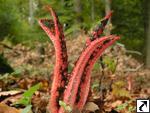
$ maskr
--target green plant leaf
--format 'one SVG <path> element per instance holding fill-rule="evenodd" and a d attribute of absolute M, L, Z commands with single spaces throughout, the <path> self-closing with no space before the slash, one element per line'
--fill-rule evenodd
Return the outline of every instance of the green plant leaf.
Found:
<path fill-rule="evenodd" d="M 29 105 L 25 107 L 21 112 L 22 113 L 29 113 L 31 111 L 32 105 Z"/>
<path fill-rule="evenodd" d="M 128 111 L 131 112 L 135 111 L 137 109 L 135 108 L 137 107 L 129 106 Z"/>
<path fill-rule="evenodd" d="M 128 113 L 131 113 L 136 110 L 136 107 L 134 105 L 133 107 L 131 103 L 134 101 L 132 100 L 130 100 L 122 104 L 117 106 L 116 110 L 119 111 L 126 109 L 128 110 Z"/>
<path fill-rule="evenodd" d="M 129 91 L 128 91 L 124 88 L 126 84 L 125 83 L 124 81 L 119 81 L 115 82 L 112 86 L 112 91 L 113 95 L 117 96 L 118 97 L 130 97 L 130 95 Z"/>
<path fill-rule="evenodd" d="M 114 73 L 116 68 L 117 62 L 116 64 L 115 60 L 107 56 L 105 56 L 103 62 L 103 63 L 107 65 L 109 70 L 110 70 Z"/>
<path fill-rule="evenodd" d="M 59 103 L 59 105 L 63 107 L 66 111 L 71 112 L 72 110 L 72 108 L 64 102 L 60 100 Z"/>
<path fill-rule="evenodd" d="M 31 100 L 32 97 L 35 92 L 36 91 L 41 87 L 41 83 L 39 83 L 35 85 L 30 88 L 24 93 L 22 98 L 19 100 L 17 104 L 22 104 L 26 106 L 30 104 Z"/>
<path fill-rule="evenodd" d="M 19 75 L 23 72 L 23 68 L 19 67 L 20 68 L 15 69 L 13 73 L 11 74 L 16 76 Z"/>
<path fill-rule="evenodd" d="M 127 103 L 125 103 L 120 105 L 115 109 L 118 110 L 120 110 L 118 111 L 125 109 L 127 107 Z"/>
<path fill-rule="evenodd" d="M 99 70 L 100 68 L 100 63 L 96 62 L 94 65 L 94 70 Z"/>
<path fill-rule="evenodd" d="M 99 88 L 99 83 L 95 82 L 92 86 L 92 90 L 96 88 Z"/>

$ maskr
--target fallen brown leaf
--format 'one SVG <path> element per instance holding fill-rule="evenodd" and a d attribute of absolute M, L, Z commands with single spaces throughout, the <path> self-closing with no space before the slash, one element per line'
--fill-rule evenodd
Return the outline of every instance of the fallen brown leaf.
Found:
<path fill-rule="evenodd" d="M 20 113 L 20 111 L 15 108 L 11 107 L 8 106 L 8 105 L 0 103 L 0 113 Z"/>
<path fill-rule="evenodd" d="M 121 100 L 116 100 L 118 101 L 113 102 L 111 105 L 112 108 L 115 108 L 123 103 L 122 102 Z"/>
<path fill-rule="evenodd" d="M 88 111 L 95 112 L 97 110 L 99 110 L 98 104 L 97 106 L 94 102 L 88 102 L 85 106 L 85 108 L 84 109 Z"/>
<path fill-rule="evenodd" d="M 0 92 L 0 97 L 3 96 L 11 96 L 22 93 L 24 91 L 20 91 L 14 90 L 12 91 L 6 91 Z"/>

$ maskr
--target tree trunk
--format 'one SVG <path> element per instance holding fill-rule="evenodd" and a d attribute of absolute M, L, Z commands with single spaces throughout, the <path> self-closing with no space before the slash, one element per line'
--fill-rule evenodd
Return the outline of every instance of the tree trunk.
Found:
<path fill-rule="evenodd" d="M 77 19 L 75 20 L 79 23 L 83 22 L 82 21 L 81 15 L 82 11 L 82 9 L 81 0 L 74 0 L 74 9 L 77 14 Z"/>
<path fill-rule="evenodd" d="M 146 65 L 149 69 L 150 67 L 150 0 L 148 0 L 144 3 L 147 5 L 146 12 L 146 30 L 145 28 L 146 36 Z"/>
<path fill-rule="evenodd" d="M 34 11 L 33 4 L 33 0 L 29 0 L 29 23 L 32 27 L 33 26 L 34 20 Z"/>
<path fill-rule="evenodd" d="M 107 15 L 111 10 L 111 0 L 105 0 L 105 14 Z M 108 23 L 106 28 L 105 35 L 110 35 L 111 33 L 111 28 L 109 27 L 111 24 L 111 20 L 109 19 Z"/>
<path fill-rule="evenodd" d="M 91 0 L 91 20 L 94 21 L 95 17 L 95 11 L 94 0 Z"/>
<path fill-rule="evenodd" d="M 61 4 L 63 8 L 64 5 L 64 0 L 61 0 Z"/>

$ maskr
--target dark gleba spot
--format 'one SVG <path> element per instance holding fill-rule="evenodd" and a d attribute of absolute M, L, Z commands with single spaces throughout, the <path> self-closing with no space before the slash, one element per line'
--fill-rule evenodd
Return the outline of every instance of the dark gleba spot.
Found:
<path fill-rule="evenodd" d="M 106 40 L 103 42 L 104 45 L 108 43 L 109 41 L 110 43 L 110 39 Z"/>
<path fill-rule="evenodd" d="M 106 20 L 102 20 L 101 23 L 102 23 L 102 27 L 103 27 L 107 24 L 108 20 L 107 18 Z"/>
<path fill-rule="evenodd" d="M 90 57 L 90 59 L 93 59 L 94 57 L 93 53 Z"/>
<path fill-rule="evenodd" d="M 43 24 L 47 27 L 51 29 L 52 28 L 54 28 L 54 24 L 53 21 L 49 20 L 45 21 L 43 21 Z"/>
<path fill-rule="evenodd" d="M 59 93 L 63 93 L 63 92 L 65 88 L 64 87 L 60 87 L 57 89 Z"/>

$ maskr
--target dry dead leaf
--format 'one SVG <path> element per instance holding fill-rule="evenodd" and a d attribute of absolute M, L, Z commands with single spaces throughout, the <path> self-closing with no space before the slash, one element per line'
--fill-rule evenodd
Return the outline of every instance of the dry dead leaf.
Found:
<path fill-rule="evenodd" d="M 0 113 L 20 113 L 20 111 L 15 108 L 11 107 L 8 106 L 8 105 L 0 103 Z"/>
<path fill-rule="evenodd" d="M 1 101 L 1 103 L 2 103 L 6 104 L 10 106 L 14 104 L 12 103 L 15 103 L 19 101 L 20 98 L 21 100 L 22 94 L 18 94 L 16 95 L 10 96 Z"/>
<path fill-rule="evenodd" d="M 6 91 L 0 92 L 0 97 L 3 96 L 11 96 L 22 93 L 24 91 L 18 91 L 20 90 L 16 91 L 18 90 L 14 90 L 10 91 Z"/>
<path fill-rule="evenodd" d="M 122 104 L 122 101 L 120 100 L 116 100 L 118 101 L 113 102 L 111 105 L 112 108 L 116 108 L 117 106 Z"/>
<path fill-rule="evenodd" d="M 85 108 L 84 109 L 88 111 L 95 112 L 93 111 L 99 110 L 98 104 L 97 106 L 94 102 L 88 102 L 85 106 Z"/>

